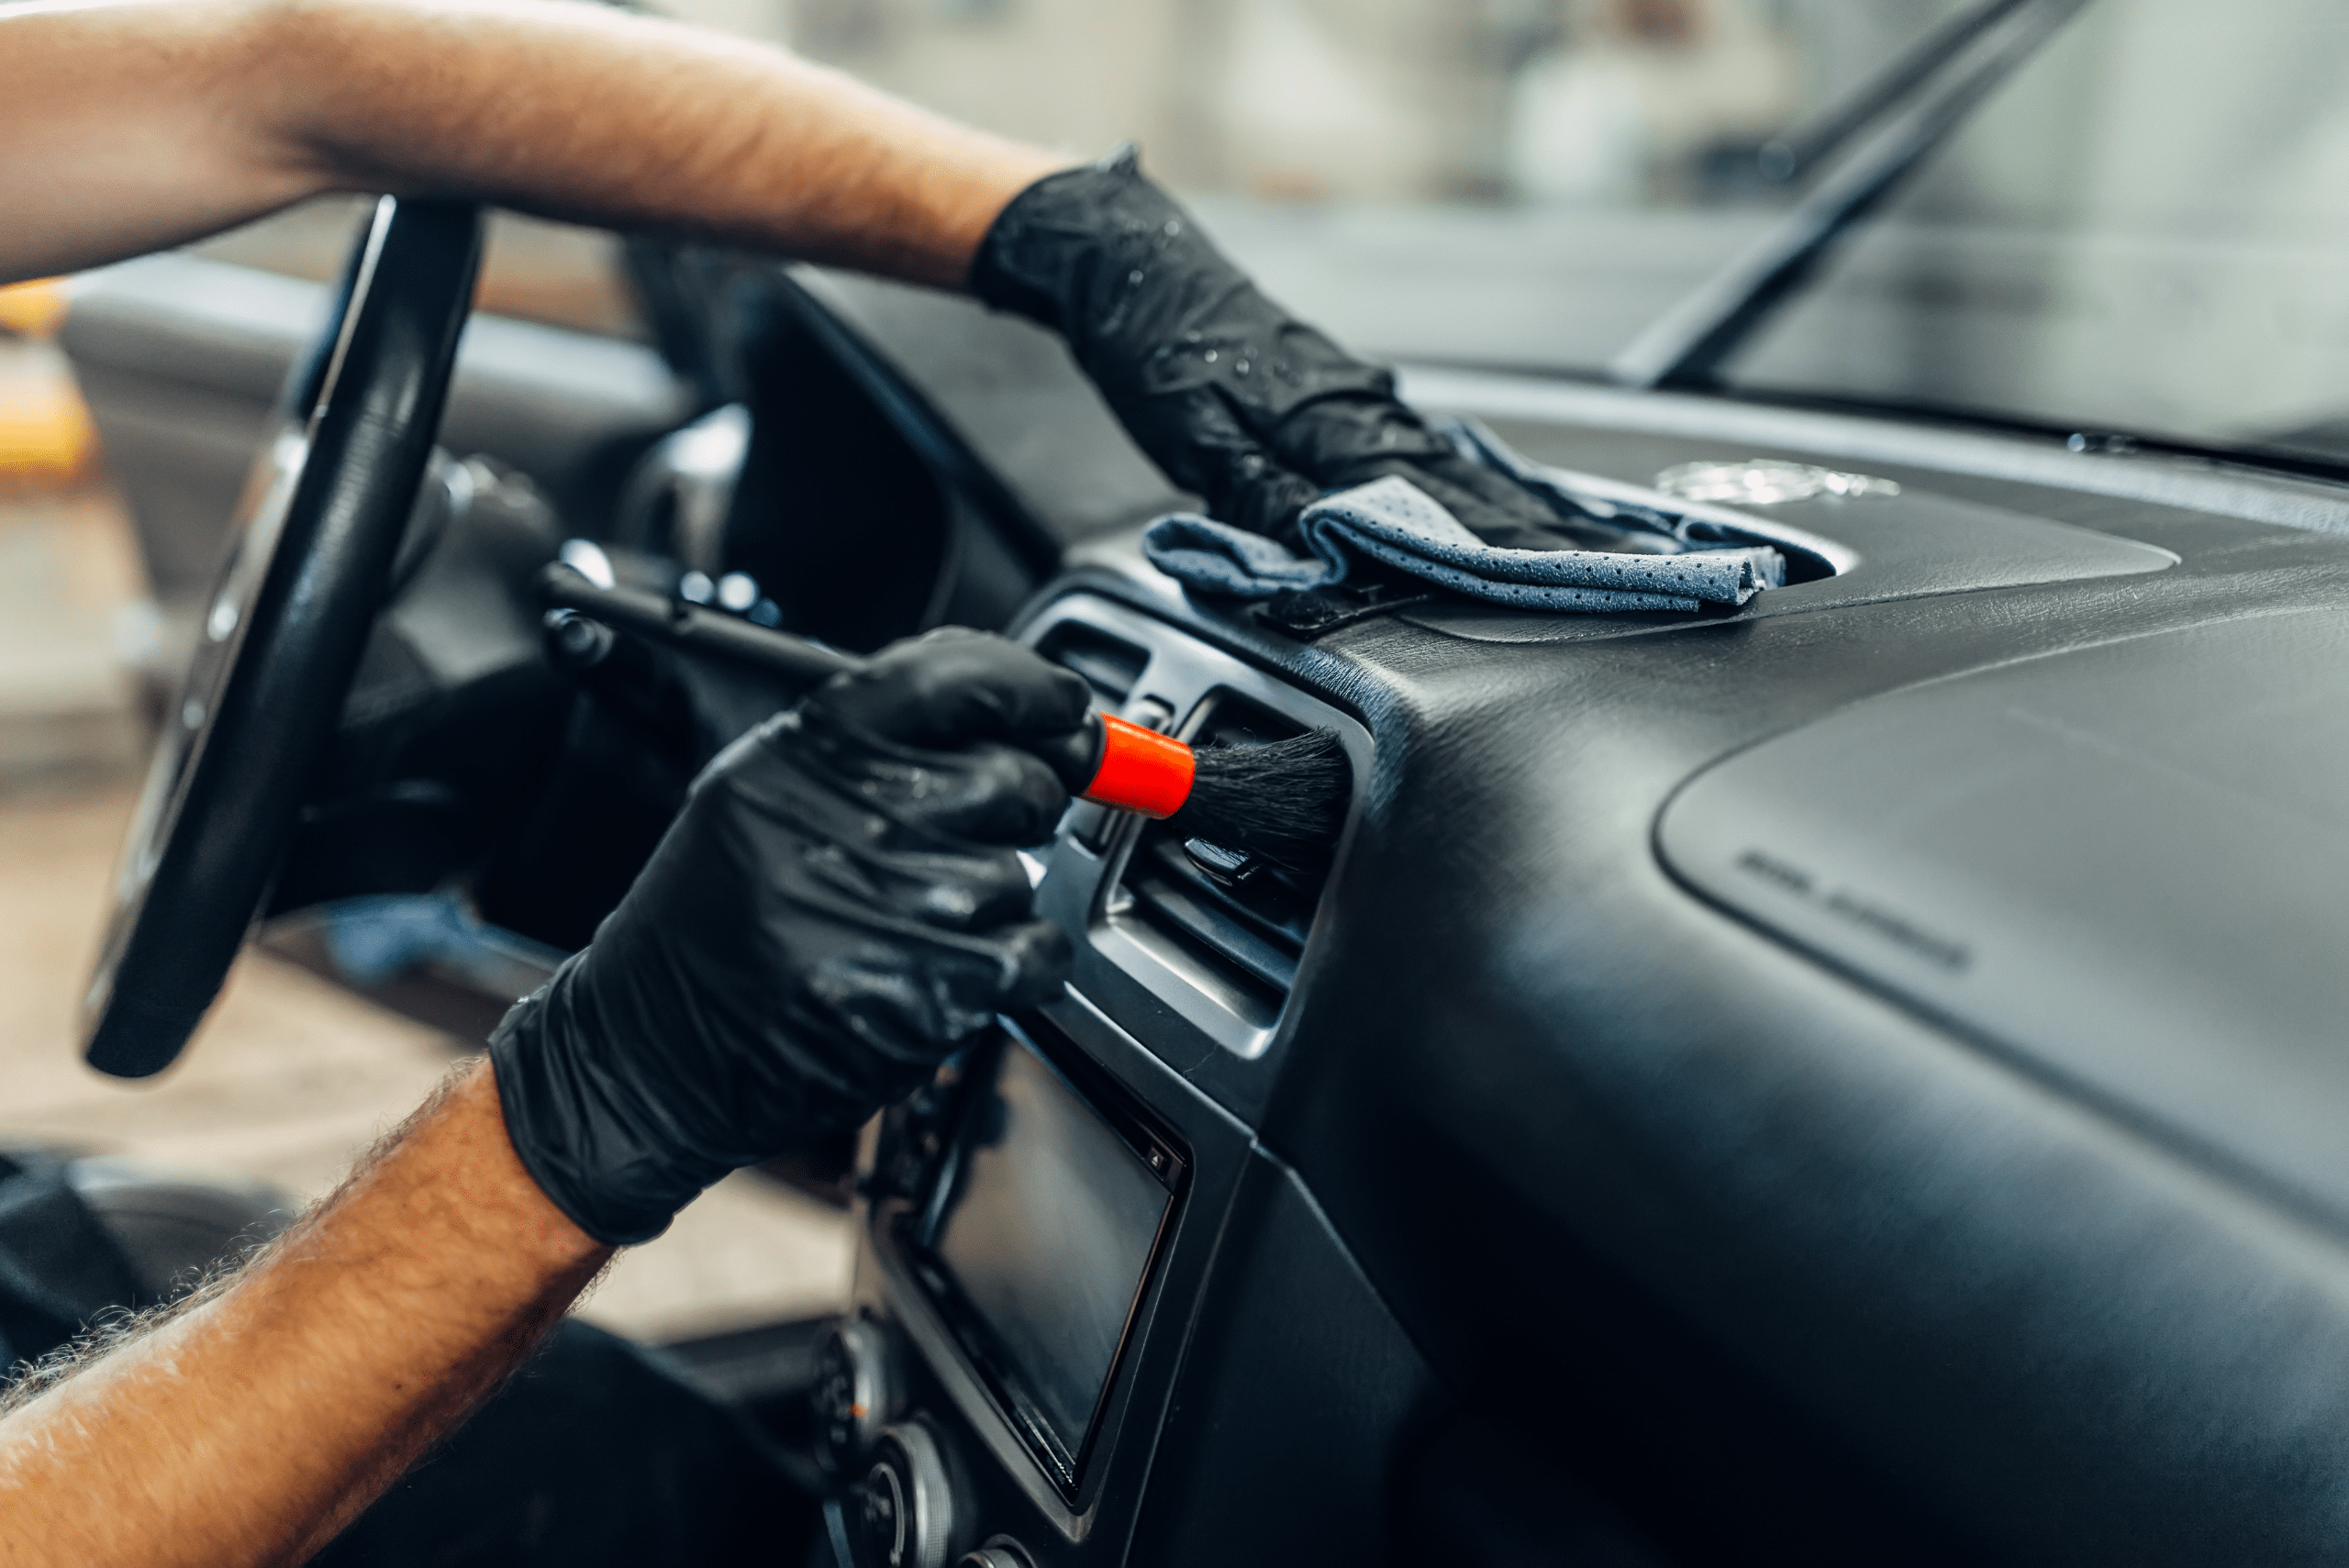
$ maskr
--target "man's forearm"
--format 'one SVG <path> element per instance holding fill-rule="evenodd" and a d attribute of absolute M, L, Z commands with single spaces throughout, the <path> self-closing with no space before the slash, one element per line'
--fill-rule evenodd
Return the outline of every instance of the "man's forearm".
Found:
<path fill-rule="evenodd" d="M 332 1535 L 496 1385 L 610 1256 L 546 1199 L 509 1145 L 492 1073 L 477 1065 L 427 1106 L 331 1200 L 245 1269 L 226 1290 L 52 1385 L 0 1421 L 0 1563 L 86 1568 L 300 1562 Z"/>
<path fill-rule="evenodd" d="M 555 217 L 704 237 L 949 286 L 960 284 L 985 226 L 1014 193 L 1066 160 L 953 125 L 774 49 L 666 22 L 532 0 L 98 0 L 89 5 L 0 6 L 0 279 L 75 269 L 196 238 L 324 191 L 349 189 L 471 196 Z"/>

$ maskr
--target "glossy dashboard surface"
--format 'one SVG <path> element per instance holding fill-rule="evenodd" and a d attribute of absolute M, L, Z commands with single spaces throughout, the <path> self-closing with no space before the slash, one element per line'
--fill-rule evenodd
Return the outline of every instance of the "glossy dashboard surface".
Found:
<path fill-rule="evenodd" d="M 1691 400 L 1589 393 L 1573 424 L 1458 375 L 1449 384 L 1531 456 L 1634 481 L 1694 458 L 1792 457 L 1895 478 L 1901 498 L 1806 503 L 1798 525 L 1853 545 L 1857 569 L 1724 616 L 1542 618 L 1435 599 L 1299 639 L 1245 608 L 1186 599 L 1136 562 L 1125 535 L 1096 535 L 1040 616 L 1074 591 L 1294 690 L 1358 723 L 1370 751 L 1355 821 L 1286 1005 L 1238 1050 L 1198 1023 L 1211 988 L 1154 989 L 1105 954 L 1099 883 L 1058 911 L 1088 941 L 1089 1002 L 1163 1066 L 1246 1127 L 1331 1229 L 1441 1390 L 1390 1411 L 1394 1497 L 1455 1429 L 1550 1463 L 1663 1561 L 2323 1561 L 2349 1548 L 2349 1248 L 2331 1196 L 2329 1126 L 2349 1114 L 2331 1001 L 2349 943 L 2331 912 L 2348 862 L 2328 789 L 2349 746 L 2349 712 L 2324 699 L 2349 587 L 2348 506 L 2322 486 L 2149 462 L 2133 469 L 1918 427 L 1773 414 L 1765 447 L 1751 409 Z M 1735 871 L 1763 817 L 1796 863 L 1878 890 L 1831 926 Z M 1211 1507 L 1218 1482 L 1176 1401 L 1152 1484 Z M 1278 1420 L 1259 1447 L 1220 1427 L 1216 1441 L 1278 1466 Z M 1162 1561 L 1207 1561 L 1173 1529 Z M 2075 739 L 2032 753 L 2052 715 Z M 1980 995 L 1952 999 L 1953 952 Z M 1220 1331 L 1211 1287 L 1194 1334 Z M 1339 1386 L 1300 1358 L 1299 1388 Z"/>
<path fill-rule="evenodd" d="M 2002 1557 L 2127 1549 L 2181 1562 L 2257 1540 L 2263 1560 L 2311 1559 L 2340 1544 L 2349 1273 L 2337 1221 L 2297 1198 L 2327 1178 L 2344 1095 L 2332 1004 L 2344 928 L 2332 917 L 2344 859 L 2326 793 L 2343 736 L 2341 706 L 2317 701 L 2349 577 L 2339 540 L 2143 510 L 2129 541 L 2178 556 L 2165 572 L 1692 623 L 1540 627 L 1471 610 L 1354 625 L 1281 661 L 1364 717 L 1378 743 L 1379 776 L 1316 937 L 1320 951 L 1259 1132 L 1295 1163 L 1420 1344 L 1471 1390 L 1536 1359 L 1588 1403 L 1572 1412 L 1647 1456 L 1623 1501 L 1693 1558 L 1866 1553 L 1927 1538 Z M 1680 817 L 1665 815 L 1679 788 L 1776 736 L 1813 771 L 1779 785 L 1842 869 L 1894 878 L 1910 841 L 2002 889 L 1977 938 L 2029 951 L 2035 974 L 1976 967 L 1980 1000 L 1957 1006 L 1931 987 L 1950 970 L 1932 915 L 1854 924 L 1841 947 L 1655 853 L 1708 809 L 1701 782 Z M 2038 757 L 2016 744 L 2017 707 L 1996 676 L 1968 714 L 1930 684 L 2028 661 L 2053 710 L 2111 722 Z M 2178 765 L 2115 746 L 2133 731 L 2176 758 L 2263 775 L 2247 806 Z M 1913 733 L 1849 736 L 1872 700 L 1917 688 Z M 2183 667 L 2133 667 L 2167 637 Z"/>

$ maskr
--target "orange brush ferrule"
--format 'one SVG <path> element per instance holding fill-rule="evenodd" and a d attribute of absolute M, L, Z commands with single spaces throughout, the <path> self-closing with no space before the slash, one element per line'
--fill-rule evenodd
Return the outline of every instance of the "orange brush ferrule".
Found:
<path fill-rule="evenodd" d="M 1180 740 L 1112 716 L 1102 715 L 1103 740 L 1101 760 L 1091 782 L 1079 794 L 1082 799 L 1159 819 L 1172 815 L 1186 802 L 1192 787 L 1196 764 L 1192 750 Z"/>

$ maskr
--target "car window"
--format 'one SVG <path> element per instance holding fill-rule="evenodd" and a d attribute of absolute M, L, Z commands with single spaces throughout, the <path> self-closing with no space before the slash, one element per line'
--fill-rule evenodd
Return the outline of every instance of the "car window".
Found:
<path fill-rule="evenodd" d="M 1856 232 L 1812 285 L 1729 367 L 1733 384 L 1753 389 L 1929 406 L 2102 432 L 2334 460 L 2349 459 L 2349 14 L 2333 0 L 2098 0 L 1999 90 L 1878 217 Z"/>
<path fill-rule="evenodd" d="M 1086 154 L 1136 139 L 1148 166 L 1197 205 L 1211 229 L 1283 299 L 1350 343 L 1376 353 L 1548 366 L 1600 366 L 1639 327 L 1716 267 L 1788 199 L 1765 171 L 1769 144 L 1826 114 L 1971 6 L 1954 0 L 794 0 L 786 34 L 799 50 L 965 120 Z"/>

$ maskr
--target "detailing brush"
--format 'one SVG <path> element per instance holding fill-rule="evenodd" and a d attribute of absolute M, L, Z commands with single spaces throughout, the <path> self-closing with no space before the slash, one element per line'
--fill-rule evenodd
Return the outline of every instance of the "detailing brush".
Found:
<path fill-rule="evenodd" d="M 1033 748 L 1079 798 L 1157 819 L 1171 818 L 1188 836 L 1248 852 L 1296 872 L 1310 871 L 1326 860 L 1344 817 L 1351 788 L 1351 768 L 1339 738 L 1325 729 L 1261 745 L 1217 745 L 1198 749 L 1113 715 L 1089 713 L 1085 724 L 1064 740 Z M 540 585 L 555 608 L 547 614 L 547 638 L 562 662 L 591 667 L 609 652 L 614 627 L 757 670 L 803 688 L 863 666 L 861 659 L 811 640 L 647 592 L 599 586 L 568 565 L 554 565 L 543 573 Z"/>
<path fill-rule="evenodd" d="M 1315 729 L 1292 738 L 1254 745 L 1219 744 L 1194 750 L 1195 782 L 1184 804 L 1172 816 L 1174 825 L 1193 839 L 1243 851 L 1292 872 L 1308 873 L 1327 863 L 1351 794 L 1352 767 L 1336 733 Z"/>

